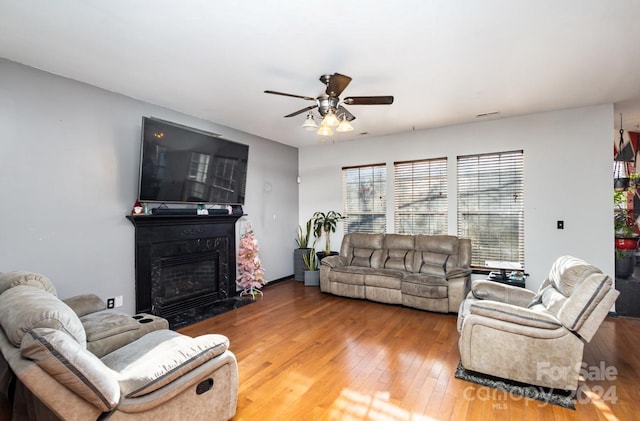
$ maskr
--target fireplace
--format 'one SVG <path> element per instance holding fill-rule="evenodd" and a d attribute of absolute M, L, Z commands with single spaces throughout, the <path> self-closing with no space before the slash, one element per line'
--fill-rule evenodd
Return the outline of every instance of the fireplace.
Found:
<path fill-rule="evenodd" d="M 178 328 L 217 314 L 223 308 L 228 307 L 231 301 L 237 300 L 236 286 L 235 231 L 235 223 L 240 216 L 234 215 L 195 216 L 171 215 L 127 216 L 135 226 L 136 296 L 136 312 L 146 312 L 168 319 L 171 328 Z"/>

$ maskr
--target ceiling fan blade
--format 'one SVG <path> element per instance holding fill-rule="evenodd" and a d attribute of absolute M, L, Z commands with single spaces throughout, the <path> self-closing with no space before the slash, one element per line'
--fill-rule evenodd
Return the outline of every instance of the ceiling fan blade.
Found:
<path fill-rule="evenodd" d="M 356 97 L 348 97 L 343 100 L 343 103 L 349 105 L 387 105 L 392 104 L 394 100 L 394 96 L 358 96 Z"/>
<path fill-rule="evenodd" d="M 318 107 L 317 103 L 316 105 L 310 106 L 304 108 L 294 112 L 283 117 L 286 117 L 284 118 L 291 117 L 292 117 L 300 114 Z"/>
<path fill-rule="evenodd" d="M 329 81 L 327 85 L 326 94 L 330 96 L 338 97 L 349 84 L 351 82 L 352 78 L 348 76 L 337 73 L 335 73 L 329 77 Z M 325 76 L 321 76 L 320 80 L 324 82 L 326 80 Z"/>
<path fill-rule="evenodd" d="M 269 90 L 265 90 L 264 93 L 279 95 L 297 98 L 301 98 L 302 99 L 315 101 L 317 99 L 311 97 L 298 95 L 285 93 L 274 91 Z"/>
<path fill-rule="evenodd" d="M 355 120 L 356 117 L 353 115 L 345 108 L 341 105 L 337 108 L 336 116 L 337 115 L 340 120 L 341 117 L 344 113 L 346 120 L 351 121 Z"/>

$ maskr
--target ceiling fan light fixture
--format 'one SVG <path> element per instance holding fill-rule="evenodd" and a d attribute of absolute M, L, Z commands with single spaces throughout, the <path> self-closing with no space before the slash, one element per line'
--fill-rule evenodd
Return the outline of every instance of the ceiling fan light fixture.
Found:
<path fill-rule="evenodd" d="M 309 112 L 302 126 L 302 128 L 309 131 L 316 130 L 318 129 L 318 124 L 316 123 L 314 115 L 310 112 Z"/>
<path fill-rule="evenodd" d="M 336 129 L 337 132 L 347 132 L 352 131 L 355 129 L 353 127 L 347 119 L 345 114 L 342 114 L 342 117 L 338 126 Z"/>
<path fill-rule="evenodd" d="M 342 105 L 389 105 L 394 103 L 394 96 L 350 96 L 341 101 L 339 97 L 351 81 L 351 77 L 338 73 L 321 75 L 319 80 L 326 86 L 325 91 L 316 97 L 312 97 L 269 90 L 264 90 L 265 93 L 308 100 L 315 103 L 284 116 L 286 118 L 293 117 L 308 112 L 307 116 L 301 127 L 306 130 L 317 130 L 316 133 L 321 136 L 333 136 L 333 130 L 340 132 L 349 132 L 354 130 L 350 123 L 355 117 Z M 309 111 L 316 109 L 318 114 L 314 115 Z"/>
<path fill-rule="evenodd" d="M 333 132 L 330 127 L 322 124 L 316 133 L 321 136 L 329 136 L 333 135 Z"/>
<path fill-rule="evenodd" d="M 334 127 L 338 126 L 339 122 L 339 121 L 333 110 L 329 110 L 322 120 L 322 124 L 323 126 Z"/>

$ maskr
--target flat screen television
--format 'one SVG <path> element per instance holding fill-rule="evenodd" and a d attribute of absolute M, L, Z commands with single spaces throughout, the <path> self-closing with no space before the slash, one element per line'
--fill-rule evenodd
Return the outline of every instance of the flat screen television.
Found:
<path fill-rule="evenodd" d="M 222 204 L 224 205 L 244 204 L 249 146 L 222 138 L 218 135 L 151 117 L 142 117 L 142 138 L 139 186 L 139 201 L 144 202 Z"/>

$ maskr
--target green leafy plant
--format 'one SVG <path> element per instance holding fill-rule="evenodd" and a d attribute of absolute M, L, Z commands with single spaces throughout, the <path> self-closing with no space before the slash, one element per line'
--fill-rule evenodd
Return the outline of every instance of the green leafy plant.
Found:
<path fill-rule="evenodd" d="M 626 207 L 626 203 L 629 193 L 628 189 L 623 191 L 614 191 L 614 224 L 615 236 L 623 238 L 631 238 L 635 237 L 634 229 L 635 223 L 633 216 Z"/>
<path fill-rule="evenodd" d="M 615 248 L 615 258 L 618 259 L 622 260 L 636 256 L 635 255 L 635 251 L 631 250 L 625 250 Z"/>
<path fill-rule="evenodd" d="M 334 211 L 325 212 L 315 212 L 313 215 L 313 219 L 314 233 L 316 237 L 321 238 L 323 231 L 326 235 L 325 244 L 325 251 L 328 255 L 331 251 L 330 242 L 330 234 L 336 231 L 337 222 L 346 218 L 341 213 Z"/>
<path fill-rule="evenodd" d="M 318 260 L 316 254 L 315 248 L 311 247 L 309 253 L 304 253 L 302 257 L 304 262 L 305 270 L 314 271 L 318 270 Z"/>
<path fill-rule="evenodd" d="M 296 242 L 299 248 L 304 249 L 308 248 L 309 243 L 312 232 L 313 219 L 309 219 L 306 224 L 306 233 L 301 226 L 298 226 L 298 237 L 296 238 Z"/>

